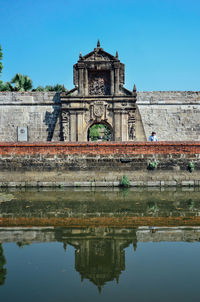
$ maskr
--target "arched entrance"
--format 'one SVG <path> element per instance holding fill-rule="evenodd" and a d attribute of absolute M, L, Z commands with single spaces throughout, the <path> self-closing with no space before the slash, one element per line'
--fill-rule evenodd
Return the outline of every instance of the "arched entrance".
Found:
<path fill-rule="evenodd" d="M 87 138 L 88 141 L 112 141 L 113 139 L 113 130 L 111 126 L 107 123 L 103 121 L 101 122 L 96 122 L 91 124 L 88 129 Z"/>

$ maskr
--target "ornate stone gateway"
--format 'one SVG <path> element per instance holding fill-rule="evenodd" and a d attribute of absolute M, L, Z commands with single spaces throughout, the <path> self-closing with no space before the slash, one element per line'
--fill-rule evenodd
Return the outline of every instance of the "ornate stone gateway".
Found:
<path fill-rule="evenodd" d="M 80 53 L 78 62 L 74 66 L 73 70 L 74 74 L 74 82 L 75 88 L 67 92 L 61 92 L 61 102 L 62 106 L 61 113 L 61 122 L 64 141 L 88 141 L 88 130 L 94 123 L 100 123 L 108 125 L 112 131 L 112 139 L 115 141 L 132 141 L 136 139 L 135 129 L 136 111 L 136 90 L 135 85 L 132 92 L 124 88 L 124 80 L 125 66 L 119 61 L 117 51 L 115 56 L 113 56 L 102 49 L 98 40 L 97 47 L 91 52 L 83 57 Z"/>

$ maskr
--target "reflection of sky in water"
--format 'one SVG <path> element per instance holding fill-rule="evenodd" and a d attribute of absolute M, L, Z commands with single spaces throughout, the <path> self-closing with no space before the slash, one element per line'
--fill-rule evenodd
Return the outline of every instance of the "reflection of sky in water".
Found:
<path fill-rule="evenodd" d="M 75 256 L 75 252 L 74 248 L 68 245 L 65 252 L 61 243 L 45 243 L 33 244 L 20 248 L 15 244 L 11 243 L 3 245 L 5 254 L 7 261 L 7 276 L 5 284 L 0 287 L 0 293 L 1 301 L 7 302 L 16 301 L 46 301 L 50 302 L 57 301 L 97 301 L 197 301 L 200 293 L 199 283 L 200 271 L 200 264 L 199 259 L 200 247 L 199 243 L 168 242 L 150 243 L 139 243 L 135 253 L 132 246 L 125 249 L 126 265 L 126 269 L 120 276 L 118 285 L 115 281 L 106 283 L 99 295 L 97 288 L 87 279 L 81 282 L 80 274 L 74 269 Z"/>

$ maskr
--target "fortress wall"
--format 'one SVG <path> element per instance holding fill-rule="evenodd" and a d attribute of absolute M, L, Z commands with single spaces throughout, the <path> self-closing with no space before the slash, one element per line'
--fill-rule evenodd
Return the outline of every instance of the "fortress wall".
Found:
<path fill-rule="evenodd" d="M 23 126 L 28 127 L 28 139 L 30 142 L 39 141 L 47 141 L 52 139 L 54 141 L 59 141 L 60 139 L 59 113 L 60 109 L 60 101 L 59 94 L 52 92 L 0 92 L 0 141 L 9 142 L 17 142 L 17 127 L 21 127 Z"/>
<path fill-rule="evenodd" d="M 131 182 L 131 186 L 174 186 L 178 185 L 187 186 L 200 186 L 200 142 L 162 142 L 152 143 L 148 142 L 122 143 L 113 142 L 97 143 L 50 143 L 0 143 L 0 186 L 95 186 L 119 186 L 121 178 L 125 173 Z M 153 171 L 148 169 L 149 162 L 157 161 L 157 168 Z M 194 163 L 195 170 L 191 173 L 188 169 L 190 161 Z"/>
<path fill-rule="evenodd" d="M 137 92 L 137 103 L 142 120 L 145 132 L 146 137 L 148 138 L 152 131 L 156 131 L 159 140 L 182 141 L 195 141 L 200 140 L 200 91 L 195 92 L 185 91 L 155 91 L 151 92 Z"/>
<path fill-rule="evenodd" d="M 159 140 L 164 141 L 196 141 L 200 140 L 200 92 L 180 91 L 156 91 L 152 92 L 137 92 L 137 104 L 142 122 L 136 120 L 136 133 L 139 140 L 145 140 L 145 137 L 138 134 L 142 124 L 143 126 L 146 138 L 148 138 L 152 131 L 156 131 Z M 0 141 L 5 142 L 17 142 L 17 127 L 23 126 L 28 127 L 28 138 L 29 142 L 46 141 L 60 141 L 60 98 L 59 93 L 51 92 L 0 92 Z"/>

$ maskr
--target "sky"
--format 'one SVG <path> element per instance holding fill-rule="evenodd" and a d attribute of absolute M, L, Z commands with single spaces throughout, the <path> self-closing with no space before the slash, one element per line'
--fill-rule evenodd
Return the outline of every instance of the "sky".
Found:
<path fill-rule="evenodd" d="M 120 61 L 125 64 L 125 88 L 132 90 L 134 82 L 139 91 L 174 90 L 200 91 L 200 0 L 0 0 L 0 44 L 3 50 L 3 67 L 1 80 L 8 81 L 17 73 L 28 75 L 33 81 L 34 87 L 47 85 L 64 84 L 68 90 L 73 88 L 73 65 L 77 62 L 80 51 L 84 55 L 96 48 L 97 40 L 100 39 L 101 47 L 106 51 L 114 55 L 118 51 Z"/>

